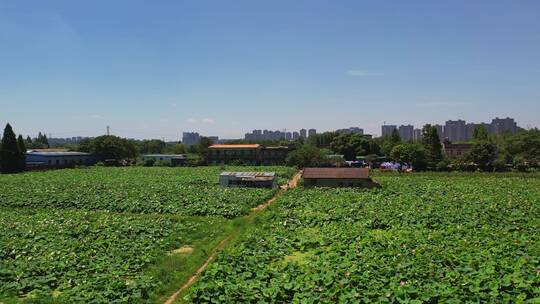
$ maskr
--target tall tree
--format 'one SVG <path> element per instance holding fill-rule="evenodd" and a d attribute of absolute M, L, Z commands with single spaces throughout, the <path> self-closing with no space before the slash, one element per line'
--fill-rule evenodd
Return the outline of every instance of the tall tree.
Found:
<path fill-rule="evenodd" d="M 308 167 L 313 166 L 317 166 L 321 164 L 323 160 L 323 157 L 320 150 L 314 146 L 306 144 L 304 144 L 288 154 L 286 161 L 288 165 L 293 166 L 300 168 Z"/>
<path fill-rule="evenodd" d="M 422 143 L 424 147 L 426 158 L 427 168 L 430 170 L 434 170 L 437 168 L 437 164 L 443 160 L 442 149 L 439 136 L 436 127 L 426 123 L 422 130 Z"/>
<path fill-rule="evenodd" d="M 24 139 L 23 139 L 22 135 L 19 135 L 17 139 L 17 144 L 20 152 L 25 153 L 27 152 L 26 144 Z"/>
<path fill-rule="evenodd" d="M 17 144 L 19 152 L 19 164 L 23 171 L 26 166 L 26 155 L 27 149 L 25 144 L 25 140 L 24 140 L 22 135 L 19 135 L 17 139 Z"/>
<path fill-rule="evenodd" d="M 111 135 L 104 135 L 91 139 L 85 139 L 80 142 L 79 149 L 84 152 L 92 153 L 100 157 L 105 160 L 110 159 L 114 159 L 119 160 L 129 158 L 133 158 L 137 155 L 137 151 L 135 145 L 130 141 L 126 139 Z"/>
<path fill-rule="evenodd" d="M 184 154 L 186 153 L 186 149 L 185 149 L 184 145 L 180 144 L 176 144 L 170 148 L 170 150 L 172 153 L 173 154 Z"/>
<path fill-rule="evenodd" d="M 488 140 L 488 133 L 486 129 L 483 125 L 476 125 L 473 132 L 473 140 L 477 141 L 481 141 Z"/>
<path fill-rule="evenodd" d="M 390 154 L 393 160 L 402 163 L 408 163 L 412 164 L 415 170 L 425 170 L 426 166 L 426 159 L 425 150 L 423 146 L 417 143 L 406 143 L 395 146 Z"/>
<path fill-rule="evenodd" d="M 391 134 L 386 136 L 382 139 L 381 148 L 382 152 L 386 155 L 389 156 L 393 148 L 401 143 L 401 138 L 397 129 L 393 129 L 393 130 Z"/>
<path fill-rule="evenodd" d="M 49 148 L 50 147 L 47 136 L 44 133 L 42 140 L 43 145 L 47 148 Z"/>
<path fill-rule="evenodd" d="M 397 129 L 393 129 L 393 130 L 390 136 L 391 141 L 395 143 L 399 143 L 401 142 L 401 138 Z"/>
<path fill-rule="evenodd" d="M 483 171 L 492 171 L 494 167 L 494 164 L 498 156 L 497 145 L 492 142 L 488 140 L 483 140 L 479 141 L 476 141 L 473 145 L 471 152 L 469 154 L 470 159 Z"/>
<path fill-rule="evenodd" d="M 153 139 L 149 140 L 143 140 L 143 141 L 139 143 L 139 153 L 144 154 L 158 154 L 163 153 L 166 147 L 166 143 L 164 141 L 157 139 Z"/>
<path fill-rule="evenodd" d="M 535 128 L 530 130 L 523 130 L 519 132 L 515 135 L 507 138 L 504 144 L 504 148 L 511 157 L 520 159 L 528 165 L 533 167 L 540 168 L 540 130 Z"/>
<path fill-rule="evenodd" d="M 378 146 L 372 143 L 372 140 L 364 136 L 359 134 L 349 133 L 341 133 L 331 142 L 330 147 L 334 152 L 340 154 L 344 155 L 346 160 L 356 160 L 357 155 L 364 155 L 373 154 L 378 152 Z"/>
<path fill-rule="evenodd" d="M 16 137 L 10 124 L 8 123 L 5 128 L 2 140 L 2 146 L 0 154 L 2 161 L 2 173 L 17 173 L 23 171 L 24 167 L 21 163 L 22 153 L 19 149 Z"/>
<path fill-rule="evenodd" d="M 198 151 L 203 158 L 205 160 L 208 155 L 208 151 L 210 146 L 214 144 L 213 143 L 211 139 L 207 137 L 201 137 L 201 138 L 198 145 L 199 148 Z"/>

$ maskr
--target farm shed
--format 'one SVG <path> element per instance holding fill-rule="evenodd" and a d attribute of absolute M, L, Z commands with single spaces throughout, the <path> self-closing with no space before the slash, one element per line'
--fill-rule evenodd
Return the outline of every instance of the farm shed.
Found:
<path fill-rule="evenodd" d="M 304 180 L 304 186 L 309 187 L 315 186 L 328 187 L 353 187 L 376 188 L 381 187 L 378 183 L 373 181 L 369 176 L 369 168 L 305 168 L 303 171 L 302 176 Z"/>
<path fill-rule="evenodd" d="M 73 167 L 77 165 L 93 165 L 97 163 L 98 159 L 97 157 L 88 153 L 78 152 L 58 152 L 46 151 L 48 152 L 30 150 L 25 153 L 26 161 L 26 165 L 27 169 L 61 168 L 69 167 Z"/>
<path fill-rule="evenodd" d="M 222 172 L 219 179 L 221 186 L 229 187 L 234 186 L 255 187 L 264 188 L 273 188 L 277 187 L 277 180 L 275 172 Z"/>
<path fill-rule="evenodd" d="M 186 156 L 182 154 L 170 154 L 172 155 L 164 154 L 147 154 L 142 156 L 143 162 L 152 161 L 157 162 L 159 161 L 164 162 L 172 166 L 178 166 L 185 165 L 186 161 Z"/>

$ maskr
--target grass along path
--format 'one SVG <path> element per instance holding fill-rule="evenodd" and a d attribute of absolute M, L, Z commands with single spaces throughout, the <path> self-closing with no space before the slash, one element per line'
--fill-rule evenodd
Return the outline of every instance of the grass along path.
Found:
<path fill-rule="evenodd" d="M 252 211 L 244 220 L 244 224 L 240 225 L 221 241 L 211 252 L 207 259 L 183 285 L 163 303 L 167 304 L 172 304 L 182 299 L 178 297 L 185 292 L 197 279 L 214 259 L 217 253 L 224 249 L 231 241 L 239 236 L 252 223 L 255 216 L 276 201 L 276 199 L 286 191 L 296 187 L 301 176 L 301 172 L 297 172 L 288 183 L 280 187 L 280 190 L 271 198 L 262 204 L 252 209 Z"/>

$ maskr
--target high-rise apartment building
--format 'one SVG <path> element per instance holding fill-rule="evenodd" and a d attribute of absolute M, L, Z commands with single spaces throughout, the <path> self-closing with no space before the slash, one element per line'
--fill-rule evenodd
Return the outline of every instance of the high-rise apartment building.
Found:
<path fill-rule="evenodd" d="M 300 137 L 305 139 L 306 137 L 307 139 L 307 130 L 305 129 L 301 129 L 300 132 Z"/>
<path fill-rule="evenodd" d="M 410 125 L 400 125 L 398 131 L 400 136 L 403 141 L 408 141 L 413 140 L 414 132 L 414 126 Z"/>
<path fill-rule="evenodd" d="M 450 120 L 448 122 L 447 120 L 444 129 L 445 137 L 449 139 L 451 142 L 462 141 L 466 141 L 467 139 L 467 131 L 466 122 L 463 120 L 458 120 L 454 121 Z"/>
<path fill-rule="evenodd" d="M 513 134 L 517 133 L 518 129 L 517 125 L 513 118 L 500 118 L 496 117 L 496 118 L 492 120 L 491 124 L 492 132 L 495 134 L 501 134 L 507 132 L 509 132 Z"/>
<path fill-rule="evenodd" d="M 292 140 L 292 133 L 290 132 L 286 132 L 285 135 L 285 139 L 288 140 Z"/>
<path fill-rule="evenodd" d="M 199 133 L 195 132 L 183 132 L 182 141 L 183 144 L 186 145 L 194 145 L 199 144 L 200 138 L 200 137 Z"/>
<path fill-rule="evenodd" d="M 443 126 L 441 125 L 436 124 L 434 125 L 433 125 L 437 131 L 438 136 L 441 142 L 443 142 L 446 136 L 445 135 L 445 131 Z"/>
<path fill-rule="evenodd" d="M 413 134 L 413 140 L 417 141 L 422 139 L 422 133 L 421 129 L 414 129 Z"/>
<path fill-rule="evenodd" d="M 244 138 L 251 141 L 270 140 L 274 141 L 279 140 L 286 139 L 287 134 L 284 132 L 278 130 L 274 131 L 270 130 L 254 130 L 250 133 L 246 133 Z"/>
<path fill-rule="evenodd" d="M 474 129 L 476 128 L 477 124 L 471 123 L 467 123 L 466 126 L 466 136 L 467 140 L 471 139 L 472 138 L 474 133 Z"/>
<path fill-rule="evenodd" d="M 395 129 L 397 129 L 397 126 L 395 125 L 384 125 L 381 127 L 382 133 L 382 137 L 389 136 L 390 136 Z"/>

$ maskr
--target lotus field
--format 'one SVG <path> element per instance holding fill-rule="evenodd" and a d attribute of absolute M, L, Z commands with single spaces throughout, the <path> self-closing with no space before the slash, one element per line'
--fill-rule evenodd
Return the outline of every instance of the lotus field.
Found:
<path fill-rule="evenodd" d="M 0 176 L 0 303 L 162 303 L 185 283 L 224 240 L 228 240 L 199 278 L 176 299 L 176 303 L 540 303 L 540 176 L 533 174 L 380 174 L 373 177 L 382 184 L 382 189 L 322 188 L 296 188 L 285 191 L 266 209 L 254 214 L 252 209 L 279 193 L 274 189 L 224 188 L 217 185 L 220 171 L 276 171 L 282 184 L 294 175 L 295 170 L 287 167 L 109 168 L 97 167 L 90 169 L 71 169 Z"/>
<path fill-rule="evenodd" d="M 222 169 L 217 167 L 179 168 L 139 168 L 98 168 L 83 170 L 63 170 L 43 172 L 34 172 L 20 175 L 0 176 L 2 188 L 0 195 L 0 206 L 11 207 L 54 208 L 64 209 L 69 208 L 118 212 L 175 214 L 180 215 L 203 216 L 213 215 L 232 218 L 248 214 L 251 209 L 274 195 L 276 189 L 257 189 L 223 188 L 218 185 L 218 176 Z M 238 167 L 240 168 L 228 167 L 223 170 L 253 170 L 276 171 L 281 178 L 279 182 L 284 183 L 296 170 L 284 167 Z"/>
<path fill-rule="evenodd" d="M 183 300 L 195 303 L 296 303 L 540 303 L 540 177 L 465 174 L 461 175 L 414 174 L 409 175 L 386 175 L 375 177 L 384 187 L 380 190 L 326 189 L 296 189 L 286 192 L 266 212 L 259 215 L 250 230 L 218 256 Z"/>
<path fill-rule="evenodd" d="M 171 293 L 203 263 L 209 251 L 237 225 L 236 217 L 247 215 L 251 209 L 275 194 L 276 189 L 259 189 L 223 188 L 218 185 L 218 176 L 221 170 L 254 170 L 248 167 L 234 168 L 205 167 L 195 168 L 97 168 L 88 169 L 73 169 L 0 176 L 0 303 L 131 303 L 158 302 Z M 275 171 L 281 176 L 280 182 L 286 181 L 296 170 L 283 167 L 261 167 L 257 170 Z"/>

